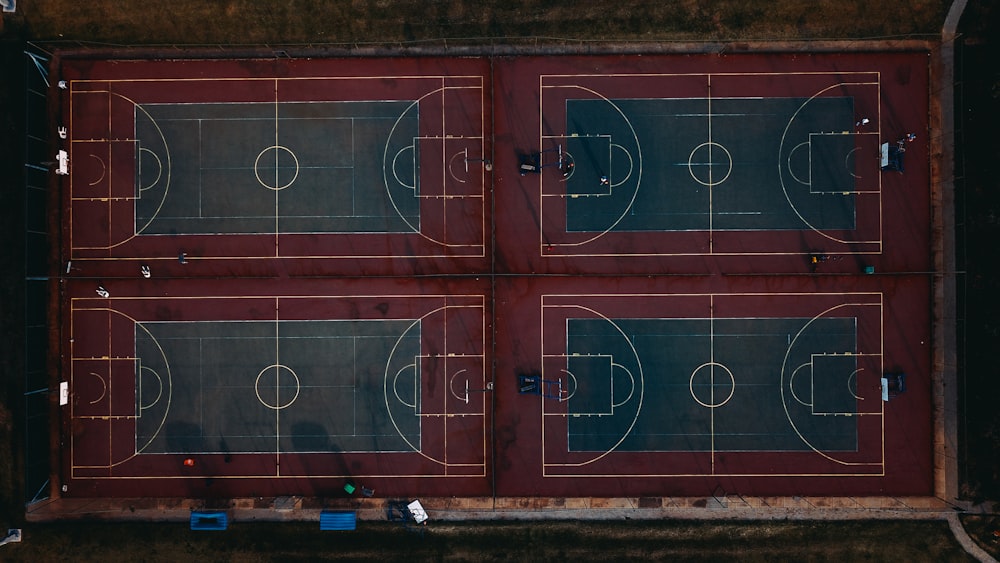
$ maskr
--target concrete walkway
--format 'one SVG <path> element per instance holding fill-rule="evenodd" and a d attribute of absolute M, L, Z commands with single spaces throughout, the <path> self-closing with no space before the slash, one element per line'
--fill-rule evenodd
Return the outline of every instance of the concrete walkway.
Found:
<path fill-rule="evenodd" d="M 981 548 L 974 541 L 967 533 L 961 523 L 958 514 L 952 513 L 947 515 L 947 519 L 951 530 L 956 539 L 968 553 L 980 561 L 986 563 L 998 563 L 991 555 Z"/>
<path fill-rule="evenodd" d="M 749 497 L 732 495 L 719 497 L 565 498 L 420 498 L 432 521 L 578 520 L 706 520 L 729 521 L 808 520 L 946 520 L 956 539 L 969 554 L 984 562 L 996 561 L 970 538 L 962 526 L 957 511 L 971 508 L 949 505 L 933 497 Z M 354 509 L 360 520 L 376 521 L 385 519 L 387 500 L 375 498 L 319 500 L 299 497 L 245 498 L 226 500 L 223 505 L 207 504 L 203 501 L 178 499 L 58 499 L 40 502 L 28 507 L 27 520 L 31 522 L 78 520 L 141 521 L 188 521 L 192 509 L 208 508 L 227 510 L 233 522 L 262 521 L 318 521 L 320 512 L 325 508 Z"/>

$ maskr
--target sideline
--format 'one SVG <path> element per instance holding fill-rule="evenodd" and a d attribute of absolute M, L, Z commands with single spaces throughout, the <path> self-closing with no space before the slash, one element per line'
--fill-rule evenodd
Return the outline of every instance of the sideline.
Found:
<path fill-rule="evenodd" d="M 954 89 L 955 55 L 954 46 L 958 24 L 968 0 L 954 0 L 942 30 L 941 43 L 932 53 L 929 127 L 931 151 L 931 191 L 932 209 L 936 211 L 932 217 L 932 246 L 934 274 L 932 285 L 932 338 L 934 343 L 932 362 L 932 377 L 933 417 L 935 424 L 933 441 L 935 463 L 934 494 L 946 502 L 953 502 L 959 498 L 958 473 L 957 318 L 957 289 L 955 261 L 954 144 L 955 140 Z"/>

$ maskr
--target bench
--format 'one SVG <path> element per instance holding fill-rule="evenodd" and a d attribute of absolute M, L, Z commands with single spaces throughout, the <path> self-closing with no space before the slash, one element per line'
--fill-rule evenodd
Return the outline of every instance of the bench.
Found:
<path fill-rule="evenodd" d="M 320 529 L 323 531 L 347 531 L 356 529 L 356 515 L 355 511 L 343 511 L 325 510 L 321 512 L 320 521 Z"/>
<path fill-rule="evenodd" d="M 228 518 L 226 512 L 212 511 L 191 511 L 190 526 L 191 530 L 227 530 Z"/>

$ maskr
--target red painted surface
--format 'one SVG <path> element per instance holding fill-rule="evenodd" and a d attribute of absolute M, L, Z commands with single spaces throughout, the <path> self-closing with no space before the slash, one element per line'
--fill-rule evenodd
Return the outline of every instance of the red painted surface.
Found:
<path fill-rule="evenodd" d="M 491 151 L 489 135 L 484 135 L 490 113 L 489 61 L 478 59 L 424 59 L 410 61 L 388 60 L 289 61 L 276 65 L 270 61 L 203 61 L 148 63 L 121 61 L 65 65 L 64 76 L 71 84 L 63 103 L 71 131 L 69 149 L 72 167 L 64 193 L 64 207 L 68 211 L 63 236 L 68 239 L 67 259 L 73 259 L 77 275 L 128 276 L 138 261 L 154 263 L 163 276 L 230 276 L 405 275 L 439 273 L 489 273 L 489 208 L 486 197 L 488 176 L 481 161 L 470 162 L 469 172 L 449 169 L 449 158 L 464 150 L 470 160 L 487 158 Z M 414 102 L 419 109 L 422 200 L 420 233 L 324 233 L 196 234 L 146 235 L 133 223 L 134 163 L 134 116 L 145 103 L 279 103 L 309 101 L 394 101 Z M 182 268 L 176 262 L 180 252 L 186 252 L 190 263 Z"/>
<path fill-rule="evenodd" d="M 768 495 L 919 495 L 932 493 L 930 350 L 930 206 L 927 144 L 927 53 L 878 54 L 553 57 L 195 61 L 64 61 L 61 78 L 71 80 L 72 99 L 64 93 L 63 112 L 72 118 L 72 175 L 63 184 L 63 255 L 71 261 L 63 308 L 64 377 L 72 377 L 72 410 L 63 410 L 63 480 L 72 496 L 340 495 L 348 477 L 387 496 L 539 496 L 704 495 L 718 492 Z M 906 173 L 882 173 L 879 195 L 858 201 L 858 231 L 878 234 L 878 243 L 830 245 L 829 238 L 807 231 L 613 233 L 589 245 L 565 246 L 565 208 L 557 197 L 559 172 L 519 176 L 517 153 L 543 149 L 542 132 L 559 132 L 565 99 L 543 93 L 542 85 L 583 85 L 612 97 L 704 97 L 710 75 L 712 96 L 805 97 L 839 79 L 877 80 L 877 96 L 858 96 L 858 111 L 877 113 L 883 142 L 914 131 L 919 139 L 908 146 Z M 879 324 L 860 322 L 859 342 L 882 349 L 882 367 L 908 373 L 906 394 L 883 405 L 879 416 L 860 417 L 858 452 L 841 455 L 841 461 L 862 462 L 861 469 L 809 452 L 611 452 L 600 458 L 566 450 L 566 418 L 552 415 L 560 407 L 517 392 L 517 374 L 542 371 L 542 341 L 557 354 L 565 337 L 563 325 L 543 315 L 543 305 L 562 301 L 632 318 L 783 317 L 806 316 L 851 297 L 879 303 Z M 128 384 L 136 320 L 410 319 L 447 300 L 481 305 L 481 320 L 455 317 L 442 328 L 449 342 L 464 342 L 451 367 L 480 372 L 496 386 L 475 402 L 455 404 L 431 381 L 424 382 L 428 407 L 452 416 L 430 417 L 422 428 L 427 441 L 422 452 L 198 455 L 194 467 L 184 466 L 185 455 L 136 455 Z M 134 236 L 128 184 L 120 169 L 105 179 L 94 155 L 109 163 L 132 159 L 125 139 L 132 108 L 124 99 L 140 103 L 410 100 L 421 101 L 421 134 L 436 137 L 420 149 L 440 162 L 461 150 L 492 160 L 493 171 L 478 170 L 478 183 L 452 182 L 443 166 L 422 165 L 420 173 L 432 190 L 420 210 L 425 233 Z M 838 256 L 811 269 L 807 255 L 817 249 Z M 121 374 L 105 397 L 103 379 L 75 373 Z M 110 300 L 95 297 L 98 282 L 111 292 Z M 139 264 L 151 265 L 152 279 L 141 279 Z M 482 138 L 471 146 L 463 137 Z"/>
<path fill-rule="evenodd" d="M 108 300 L 95 295 L 90 281 L 75 280 L 68 286 L 65 335 L 69 351 L 64 367 L 73 392 L 64 422 L 67 437 L 63 473 L 74 494 L 115 495 L 140 494 L 151 489 L 162 495 L 201 494 L 198 487 L 210 487 L 205 494 L 335 494 L 346 479 L 354 479 L 392 495 L 405 495 L 415 487 L 432 495 L 488 496 L 488 440 L 491 417 L 486 393 L 470 394 L 469 402 L 457 400 L 448 387 L 448 374 L 468 373 L 474 390 L 486 387 L 485 368 L 491 361 L 488 279 L 428 280 L 418 286 L 405 280 L 384 279 L 322 280 L 157 280 L 149 279 L 105 281 L 112 295 Z M 138 323 L 207 321 L 386 320 L 424 319 L 420 328 L 422 365 L 420 441 L 413 451 L 373 453 L 143 453 L 136 441 L 135 335 Z M 183 413 L 194 406 L 183 401 L 197 391 L 165 383 L 159 401 Z M 199 421 L 201 413 L 179 414 L 179 421 Z M 239 404 L 241 410 L 261 409 L 254 401 Z M 190 456 L 198 463 L 192 468 L 181 463 Z M 225 405 L 204 404 L 199 409 L 221 408 Z M 232 390 L 233 401 L 245 395 Z M 167 353 L 166 362 L 181 360 Z"/>
<path fill-rule="evenodd" d="M 558 278 L 540 278 L 530 285 L 518 278 L 500 280 L 496 289 L 497 465 L 497 488 L 503 496 L 540 494 L 516 467 L 542 468 L 543 461 L 587 463 L 577 467 L 549 466 L 543 479 L 546 494 L 572 496 L 600 494 L 641 495 L 710 495 L 716 486 L 756 494 L 903 494 L 907 491 L 929 492 L 931 467 L 929 311 L 908 305 L 929 299 L 926 276 L 878 277 L 857 275 L 846 277 L 681 277 L 575 278 L 571 285 Z M 547 354 L 562 354 L 564 323 L 555 315 L 543 322 L 542 303 L 550 305 L 584 305 L 613 318 L 709 318 L 714 308 L 715 318 L 809 317 L 840 303 L 881 303 L 882 327 L 873 311 L 864 312 L 859 327 L 859 350 L 872 350 L 884 345 L 884 369 L 915 374 L 914 387 L 901 397 L 885 404 L 884 416 L 860 417 L 858 454 L 836 455 L 841 461 L 867 462 L 863 467 L 848 466 L 808 452 L 671 452 L 613 452 L 594 462 L 591 452 L 567 453 L 565 419 L 547 416 L 543 431 L 542 412 L 558 412 L 559 403 L 516 393 L 516 373 L 543 373 L 541 341 L 545 342 Z M 882 409 L 876 389 L 867 388 L 865 408 Z M 577 309 L 564 314 L 585 318 Z M 544 449 L 536 447 L 545 433 Z M 727 488 L 734 482 L 741 483 L 738 489 Z M 663 406 L 643 405 L 654 410 Z"/>
<path fill-rule="evenodd" d="M 893 142 L 912 129 L 926 139 L 928 81 L 926 52 L 873 55 L 823 55 L 789 56 L 755 55 L 571 58 L 518 58 L 498 60 L 494 67 L 496 140 L 495 199 L 497 240 L 496 265 L 497 272 L 568 273 L 742 273 L 809 272 L 807 262 L 793 257 L 816 251 L 845 256 L 841 261 L 823 264 L 823 272 L 856 272 L 860 265 L 873 265 L 879 271 L 926 272 L 929 268 L 929 157 L 925 142 L 908 147 L 906 173 L 881 173 L 881 196 L 858 196 L 858 233 L 830 232 L 829 236 L 850 240 L 881 240 L 881 244 L 841 244 L 812 231 L 751 231 L 611 233 L 581 246 L 579 240 L 593 237 L 592 233 L 563 234 L 559 227 L 565 224 L 565 208 L 560 198 L 540 196 L 560 192 L 561 174 L 553 167 L 538 175 L 519 176 L 514 153 L 551 148 L 540 135 L 557 135 L 564 130 L 564 97 L 591 99 L 595 95 L 577 89 L 542 88 L 547 85 L 579 85 L 611 98 L 756 97 L 808 97 L 841 82 L 877 82 L 880 88 L 853 86 L 858 116 L 877 111 L 881 119 L 877 129 L 883 142 Z M 524 218 L 541 216 L 542 230 L 524 228 Z M 870 178 L 863 178 L 864 189 L 869 189 Z"/>

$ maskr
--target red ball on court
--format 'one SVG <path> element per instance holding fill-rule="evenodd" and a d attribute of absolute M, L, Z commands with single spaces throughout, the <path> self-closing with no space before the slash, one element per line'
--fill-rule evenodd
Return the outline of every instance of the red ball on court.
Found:
<path fill-rule="evenodd" d="M 195 464 L 195 460 L 192 458 L 185 458 L 183 462 L 183 465 L 187 467 L 193 467 Z"/>

